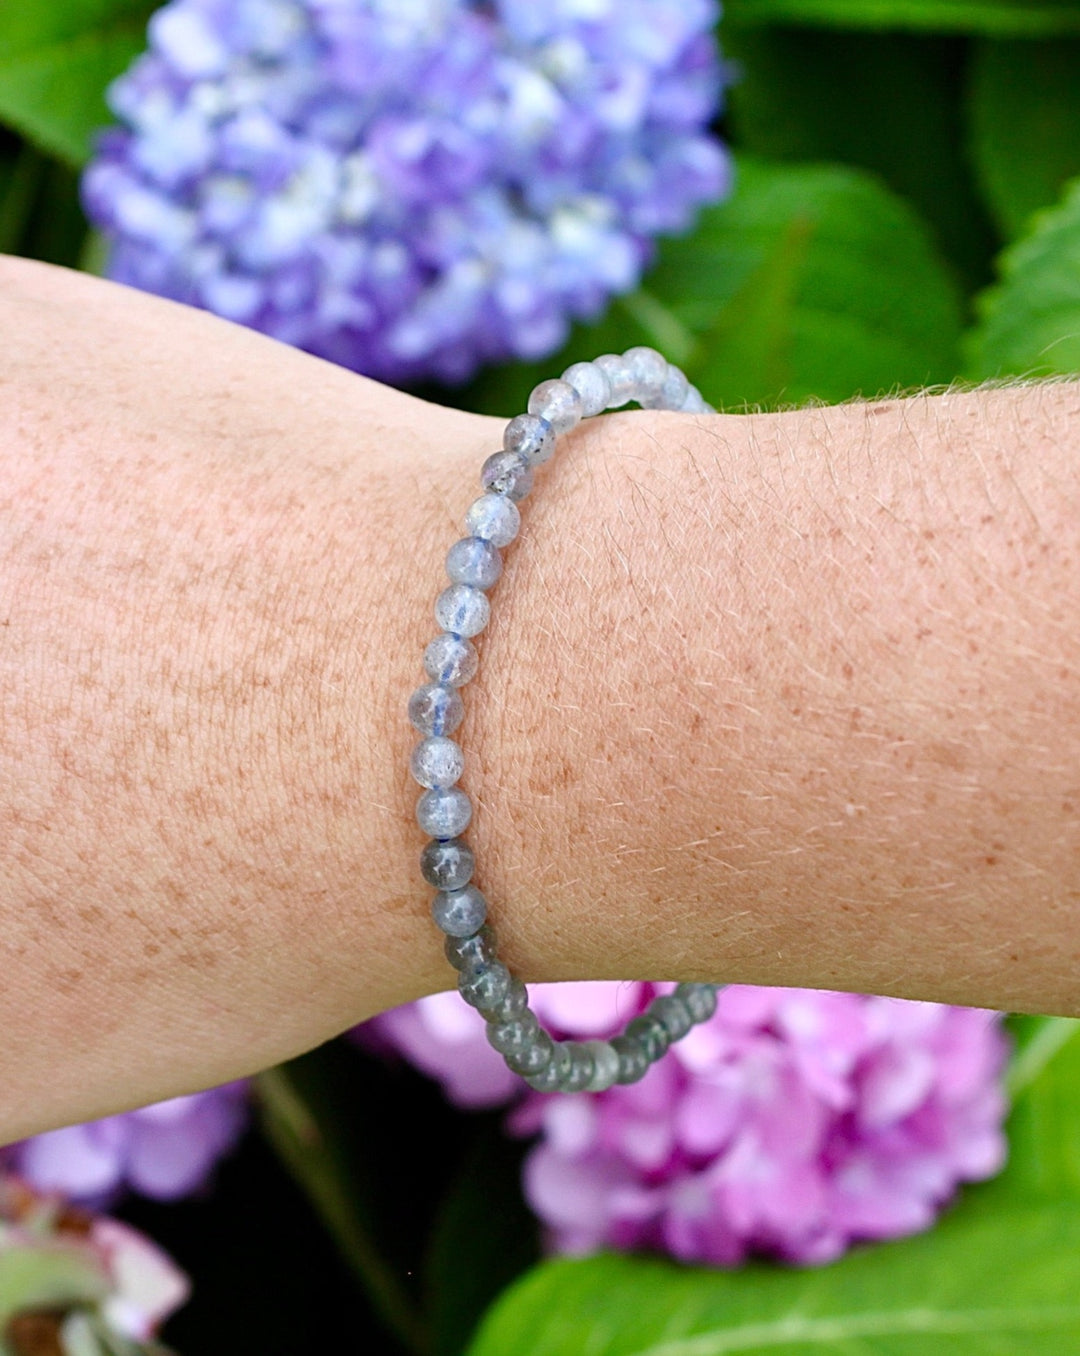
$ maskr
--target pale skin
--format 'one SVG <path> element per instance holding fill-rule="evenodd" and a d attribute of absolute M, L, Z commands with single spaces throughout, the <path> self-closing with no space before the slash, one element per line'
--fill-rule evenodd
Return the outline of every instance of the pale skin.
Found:
<path fill-rule="evenodd" d="M 1080 387 L 1060 383 L 763 415 L 624 414 L 590 421 L 541 469 L 506 560 L 459 732 L 475 819 L 467 832 L 508 964 L 529 981 L 593 978 L 705 979 L 842 989 L 1026 1011 L 1080 1015 Z M 419 682 L 445 557 L 503 425 L 421 402 L 203 314 L 42 264 L 0 259 L 0 947 L 0 1142 L 212 1085 L 298 1054 L 382 1009 L 452 985 L 420 871 L 406 699 Z"/>

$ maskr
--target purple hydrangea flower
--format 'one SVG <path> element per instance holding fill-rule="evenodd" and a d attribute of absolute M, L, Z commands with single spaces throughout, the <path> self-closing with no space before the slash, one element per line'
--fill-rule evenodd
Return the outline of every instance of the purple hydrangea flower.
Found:
<path fill-rule="evenodd" d="M 516 1102 L 508 1122 L 513 1133 L 539 1136 L 525 1163 L 525 1196 L 546 1226 L 552 1249 L 578 1254 L 604 1247 L 663 1250 L 685 1260 L 733 1267 L 755 1252 L 806 1265 L 831 1261 L 855 1241 L 902 1236 L 928 1227 L 961 1182 L 991 1177 L 1004 1163 L 1002 1071 L 1008 1050 L 997 1013 L 920 1002 L 807 990 L 730 986 L 721 991 L 716 1015 L 684 1038 L 638 1083 L 591 1095 L 525 1095 Z M 521 1087 L 486 1043 L 481 1018 L 454 994 L 442 994 L 384 1015 L 372 1024 L 379 1035 L 440 1081 L 458 1105 L 496 1105 L 514 1098 Z M 593 983 L 532 986 L 533 1007 L 556 1034 L 581 1038 L 611 1035 L 666 985 Z"/>
<path fill-rule="evenodd" d="M 71 1200 L 98 1208 L 111 1204 L 127 1189 L 155 1199 L 170 1200 L 191 1194 L 206 1183 L 219 1159 L 232 1149 L 247 1125 L 247 1083 L 240 1081 L 206 1091 L 157 1103 L 137 1110 L 44 1133 L 18 1143 L 5 1151 L 5 1166 L 38 1191 L 58 1191 Z"/>
<path fill-rule="evenodd" d="M 174 0 L 151 17 L 148 50 L 110 89 L 110 105 L 123 125 L 105 132 L 83 182 L 87 213 L 111 240 L 111 277 L 204 308 L 382 380 L 464 379 L 482 362 L 545 356 L 565 341 L 569 319 L 597 316 L 610 296 L 636 286 L 658 233 L 685 230 L 699 205 L 721 197 L 729 182 L 729 157 L 705 128 L 718 109 L 722 76 L 712 33 L 720 9 L 714 0 L 271 0 Z"/>

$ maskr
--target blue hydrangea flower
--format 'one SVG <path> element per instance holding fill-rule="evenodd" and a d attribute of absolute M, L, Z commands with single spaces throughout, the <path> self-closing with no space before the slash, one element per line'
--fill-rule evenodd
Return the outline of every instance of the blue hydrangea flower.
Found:
<path fill-rule="evenodd" d="M 713 0 L 316 0 L 172 0 L 149 23 L 149 50 L 110 89 L 110 104 L 122 125 L 104 132 L 83 184 L 87 213 L 111 240 L 111 277 L 212 311 L 382 380 L 465 380 L 481 363 L 547 355 L 565 340 L 570 319 L 596 317 L 611 296 L 636 286 L 658 234 L 686 230 L 699 206 L 722 197 L 729 183 L 728 154 L 706 129 L 719 106 L 723 73 L 712 34 L 719 12 Z"/>

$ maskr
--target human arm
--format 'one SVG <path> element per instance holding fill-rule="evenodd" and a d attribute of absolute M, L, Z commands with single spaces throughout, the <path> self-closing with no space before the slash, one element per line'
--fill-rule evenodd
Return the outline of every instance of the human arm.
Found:
<path fill-rule="evenodd" d="M 615 415 L 568 438 L 523 505 L 523 534 L 508 551 L 458 738 L 476 814 L 468 831 L 506 960 L 527 979 L 684 978 L 841 988 L 1033 1010 L 1080 1013 L 1078 615 L 1080 391 L 1064 384 L 760 416 Z M 0 572 L 0 794 L 4 1044 L 0 1064 L 0 1141 L 239 1076 L 301 1051 L 375 1012 L 451 983 L 420 875 L 405 700 L 418 683 L 443 563 L 501 424 L 423 404 L 212 318 L 80 276 L 8 259 L 0 265 L 0 447 L 5 487 Z"/>

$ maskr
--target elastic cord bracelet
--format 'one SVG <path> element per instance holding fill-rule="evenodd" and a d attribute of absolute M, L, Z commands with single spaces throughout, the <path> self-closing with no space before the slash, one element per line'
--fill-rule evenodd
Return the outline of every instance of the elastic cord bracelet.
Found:
<path fill-rule="evenodd" d="M 559 379 L 542 382 L 531 392 L 526 413 L 514 417 L 505 428 L 503 448 L 487 458 L 479 474 L 483 491 L 464 515 L 467 534 L 449 549 L 445 567 L 451 583 L 435 600 L 435 619 L 443 629 L 425 648 L 422 663 L 430 681 L 417 688 L 407 703 L 410 723 L 424 736 L 411 753 L 410 772 L 425 790 L 417 802 L 416 821 L 431 838 L 419 857 L 423 878 L 437 890 L 432 903 L 433 920 L 446 935 L 445 952 L 458 974 L 458 991 L 486 1020 L 488 1041 L 531 1088 L 543 1092 L 597 1092 L 639 1080 L 668 1047 L 715 1012 L 717 984 L 685 983 L 658 997 L 613 1040 L 556 1041 L 542 1028 L 529 1006 L 526 986 L 497 958 L 495 933 L 487 920 L 487 900 L 472 881 L 476 859 L 461 835 L 473 816 L 470 799 L 456 784 L 464 771 L 464 751 L 450 737 L 465 716 L 459 689 L 476 675 L 479 656 L 470 638 L 483 631 L 490 618 L 487 592 L 502 574 L 501 550 L 516 538 L 521 522 L 518 504 L 532 489 L 535 468 L 550 460 L 558 439 L 587 417 L 634 402 L 642 407 L 692 413 L 713 411 L 682 372 L 652 348 L 638 347 L 570 366 Z"/>

